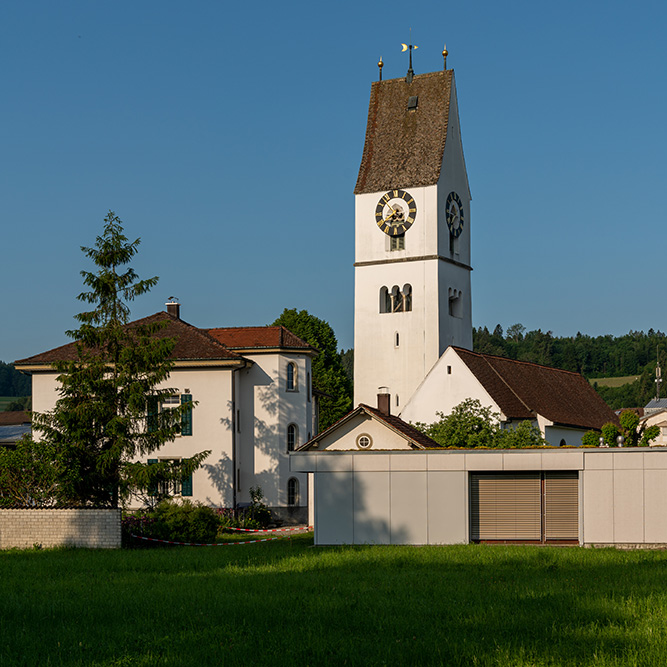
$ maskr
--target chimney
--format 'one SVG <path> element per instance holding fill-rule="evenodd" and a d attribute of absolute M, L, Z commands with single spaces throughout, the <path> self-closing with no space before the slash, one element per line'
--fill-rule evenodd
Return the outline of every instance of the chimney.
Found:
<path fill-rule="evenodd" d="M 390 399 L 391 397 L 387 387 L 380 387 L 377 396 L 377 402 L 378 410 L 384 414 L 390 416 Z"/>
<path fill-rule="evenodd" d="M 169 297 L 169 301 L 164 305 L 166 305 L 167 313 L 179 319 L 180 319 L 180 305 L 176 297 Z"/>

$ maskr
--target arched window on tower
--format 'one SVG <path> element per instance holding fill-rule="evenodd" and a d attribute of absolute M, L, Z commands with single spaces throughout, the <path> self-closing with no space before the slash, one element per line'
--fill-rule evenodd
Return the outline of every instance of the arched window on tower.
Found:
<path fill-rule="evenodd" d="M 298 426 L 292 423 L 288 425 L 287 430 L 287 451 L 294 451 L 298 443 Z"/>
<path fill-rule="evenodd" d="M 391 312 L 403 312 L 403 296 L 398 286 L 396 285 L 392 287 L 391 294 Z"/>
<path fill-rule="evenodd" d="M 391 297 L 388 288 L 384 286 L 380 289 L 379 298 L 379 313 L 387 313 L 391 312 Z"/>
<path fill-rule="evenodd" d="M 406 284 L 403 288 L 403 311 L 408 312 L 412 310 L 412 289 L 410 284 Z"/>

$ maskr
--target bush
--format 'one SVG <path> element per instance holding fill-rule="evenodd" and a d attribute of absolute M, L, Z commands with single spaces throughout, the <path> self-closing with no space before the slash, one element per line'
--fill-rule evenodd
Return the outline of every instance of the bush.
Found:
<path fill-rule="evenodd" d="M 218 516 L 212 508 L 186 500 L 179 502 L 171 500 L 164 500 L 157 505 L 155 509 L 145 515 L 150 521 L 150 536 L 159 539 L 181 542 L 208 543 L 214 542 L 219 524 Z"/>

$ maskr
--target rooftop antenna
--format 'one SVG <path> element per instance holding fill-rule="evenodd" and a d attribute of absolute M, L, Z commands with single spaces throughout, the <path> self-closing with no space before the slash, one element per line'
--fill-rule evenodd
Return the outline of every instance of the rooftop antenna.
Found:
<path fill-rule="evenodd" d="M 409 51 L 409 68 L 406 76 L 406 80 L 409 85 L 414 77 L 414 71 L 412 65 L 412 50 L 419 47 L 415 45 L 402 43 L 402 52 Z M 411 42 L 411 27 L 410 30 L 410 37 L 409 41 Z"/>
<path fill-rule="evenodd" d="M 379 81 L 382 81 L 382 69 L 384 64 L 383 61 L 382 56 L 380 56 L 378 64 L 379 72 Z"/>
<path fill-rule="evenodd" d="M 662 382 L 661 375 L 661 369 L 659 361 L 659 347 L 657 346 L 657 354 L 656 377 L 655 381 L 656 385 L 656 401 L 660 401 L 660 387 Z"/>

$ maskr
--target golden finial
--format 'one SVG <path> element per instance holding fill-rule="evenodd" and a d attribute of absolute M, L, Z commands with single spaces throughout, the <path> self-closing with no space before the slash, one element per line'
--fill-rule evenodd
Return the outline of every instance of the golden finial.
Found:
<path fill-rule="evenodd" d="M 380 56 L 378 64 L 379 72 L 379 80 L 382 81 L 382 69 L 384 64 L 383 61 L 382 56 Z"/>
<path fill-rule="evenodd" d="M 446 46 L 446 42 L 445 44 L 442 53 L 444 61 L 444 68 L 446 71 L 446 61 L 448 53 Z"/>

